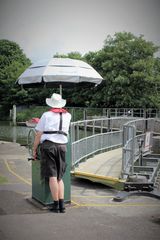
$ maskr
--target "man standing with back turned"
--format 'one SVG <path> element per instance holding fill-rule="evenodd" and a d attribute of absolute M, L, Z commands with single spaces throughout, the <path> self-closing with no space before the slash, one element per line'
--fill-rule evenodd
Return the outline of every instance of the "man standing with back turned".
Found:
<path fill-rule="evenodd" d="M 52 197 L 54 202 L 51 211 L 56 213 L 60 212 L 61 213 L 65 213 L 64 198 L 64 184 L 62 178 L 65 172 L 66 168 L 66 163 L 65 159 L 66 151 L 66 145 L 68 141 L 67 137 L 69 129 L 71 117 L 71 114 L 69 113 L 63 108 L 66 104 L 66 100 L 62 99 L 61 95 L 53 93 L 51 98 L 46 98 L 46 104 L 51 107 L 52 107 L 49 111 L 44 113 L 40 119 L 36 127 L 36 133 L 33 151 L 35 161 L 36 159 L 36 154 L 39 143 L 42 143 L 40 148 L 41 152 L 41 177 L 49 181 L 49 185 Z"/>

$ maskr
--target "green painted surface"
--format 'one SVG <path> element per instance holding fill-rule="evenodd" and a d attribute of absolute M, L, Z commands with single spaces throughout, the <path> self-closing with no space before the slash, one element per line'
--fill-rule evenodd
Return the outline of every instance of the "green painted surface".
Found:
<path fill-rule="evenodd" d="M 0 184 L 4 184 L 4 183 L 8 182 L 7 178 L 5 177 L 0 175 Z"/>
<path fill-rule="evenodd" d="M 38 201 L 45 205 L 48 205 L 52 203 L 53 202 L 50 191 L 49 186 L 47 181 L 43 181 L 41 180 L 40 171 L 40 164 L 41 164 L 40 160 L 36 160 L 38 161 L 32 161 L 32 198 L 33 198 Z M 63 176 L 64 184 L 65 188 L 64 197 L 65 202 L 70 202 L 71 200 L 71 179 L 70 175 L 71 161 L 71 150 L 70 141 L 67 145 L 67 149 L 66 158 L 67 168 L 64 177 Z"/>

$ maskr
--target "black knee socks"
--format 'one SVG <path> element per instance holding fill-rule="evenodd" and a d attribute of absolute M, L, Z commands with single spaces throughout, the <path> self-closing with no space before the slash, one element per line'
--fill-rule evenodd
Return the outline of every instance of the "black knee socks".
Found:
<path fill-rule="evenodd" d="M 64 199 L 59 199 L 59 208 L 60 212 L 64 213 L 65 211 Z"/>
<path fill-rule="evenodd" d="M 56 212 L 65 213 L 65 208 L 64 199 L 59 199 L 59 201 L 54 201 L 54 202 L 51 209 L 49 209 L 53 212 Z"/>

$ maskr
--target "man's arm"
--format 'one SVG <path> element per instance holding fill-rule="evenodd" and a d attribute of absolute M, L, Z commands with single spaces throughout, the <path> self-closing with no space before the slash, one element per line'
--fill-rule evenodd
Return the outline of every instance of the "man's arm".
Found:
<path fill-rule="evenodd" d="M 41 134 L 42 136 L 43 132 L 37 131 L 35 137 L 33 148 L 33 156 L 35 161 L 36 159 L 36 154 L 37 148 L 40 142 Z"/>

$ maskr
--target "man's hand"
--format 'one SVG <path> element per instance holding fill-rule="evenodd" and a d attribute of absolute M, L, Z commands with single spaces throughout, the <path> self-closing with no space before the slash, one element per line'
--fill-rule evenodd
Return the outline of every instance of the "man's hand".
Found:
<path fill-rule="evenodd" d="M 43 132 L 38 132 L 40 131 L 36 132 L 34 143 L 33 150 L 33 156 L 34 160 L 37 160 L 37 148 L 40 142 L 41 134 L 42 136 Z"/>
<path fill-rule="evenodd" d="M 34 160 L 37 160 L 37 151 L 35 150 L 33 150 L 33 156 Z"/>

